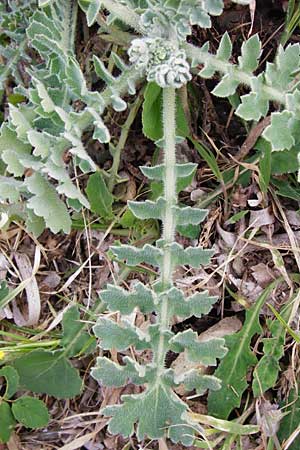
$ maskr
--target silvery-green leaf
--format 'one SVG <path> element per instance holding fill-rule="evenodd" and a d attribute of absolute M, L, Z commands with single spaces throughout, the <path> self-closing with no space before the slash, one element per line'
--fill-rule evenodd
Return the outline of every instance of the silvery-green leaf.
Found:
<path fill-rule="evenodd" d="M 58 196 L 54 187 L 49 184 L 40 174 L 36 173 L 26 179 L 25 184 L 29 191 L 33 196 L 28 200 L 27 204 L 28 208 L 32 209 L 37 216 L 42 217 L 45 221 L 46 225 L 50 228 L 52 232 L 57 233 L 61 230 L 69 234 L 71 227 L 71 220 L 65 205 Z"/>
<path fill-rule="evenodd" d="M 1 127 L 0 144 L 0 154 L 3 160 L 3 153 L 5 152 L 7 155 L 7 163 L 8 165 L 7 170 L 11 173 L 16 177 L 22 176 L 25 170 L 24 166 L 19 162 L 19 157 L 29 155 L 31 151 L 31 146 L 22 142 L 18 137 L 15 131 L 11 130 L 5 122 Z M 9 153 L 13 151 L 16 156 L 13 160 L 9 157 Z"/>
<path fill-rule="evenodd" d="M 153 166 L 141 166 L 140 169 L 145 176 L 152 180 L 161 181 L 163 180 L 165 167 L 163 163 L 159 165 Z M 184 178 L 193 174 L 197 168 L 197 164 L 191 163 L 186 163 L 184 164 L 176 164 L 176 172 L 177 178 Z"/>
<path fill-rule="evenodd" d="M 232 45 L 231 40 L 228 33 L 227 34 L 227 30 L 222 37 L 220 44 L 218 48 L 217 53 L 216 55 L 218 59 L 222 60 L 227 62 L 231 56 L 232 52 Z"/>
<path fill-rule="evenodd" d="M 133 312 L 133 311 L 137 306 L 142 313 L 150 313 L 156 309 L 154 302 L 154 295 L 153 291 L 142 284 L 143 283 L 138 282 L 131 291 L 126 291 L 120 287 L 109 284 L 106 289 L 101 292 L 101 298 L 107 305 L 109 310 L 113 312 L 119 311 L 122 314 L 127 315 Z"/>
<path fill-rule="evenodd" d="M 212 93 L 215 95 L 219 97 L 227 97 L 231 95 L 235 94 L 237 88 L 239 84 L 239 80 L 238 82 L 231 74 L 226 74 L 222 79 L 214 89 L 213 89 Z"/>
<path fill-rule="evenodd" d="M 11 104 L 10 103 L 9 109 L 11 121 L 15 128 L 16 133 L 18 138 L 23 141 L 27 143 L 27 133 L 32 127 L 32 121 L 34 117 L 34 112 L 21 106 L 18 108 Z"/>
<path fill-rule="evenodd" d="M 284 111 L 282 112 L 278 112 L 272 113 L 271 119 L 271 123 L 264 131 L 262 136 L 272 144 L 272 150 L 277 151 L 287 149 L 291 149 L 295 145 L 295 141 L 289 126 L 292 115 L 289 111 Z"/>
<path fill-rule="evenodd" d="M 82 72 L 79 64 L 75 58 L 76 57 L 71 57 L 68 59 L 68 63 L 66 67 L 66 74 L 67 78 L 68 86 L 72 91 L 78 98 L 82 98 L 87 92 L 86 82 L 84 76 Z"/>
<path fill-rule="evenodd" d="M 133 201 L 128 202 L 129 209 L 131 210 L 135 217 L 142 220 L 151 219 L 149 218 L 156 219 L 162 219 L 166 208 L 166 202 L 164 198 L 160 197 L 154 202 L 147 200 L 143 202 L 139 202 Z"/>
<path fill-rule="evenodd" d="M 102 61 L 95 55 L 93 55 L 93 60 L 95 71 L 99 78 L 102 80 L 109 86 L 113 84 L 114 84 L 115 79 L 111 74 L 106 68 Z"/>
<path fill-rule="evenodd" d="M 217 301 L 217 297 L 213 296 L 209 296 L 207 291 L 201 292 L 197 292 L 191 296 L 185 298 L 183 292 L 177 288 L 173 287 L 168 291 L 164 294 L 160 294 L 163 296 L 166 295 L 169 300 L 169 312 L 170 316 L 175 315 L 180 317 L 184 319 L 194 316 L 199 318 L 206 314 L 208 314 L 212 307 Z"/>
<path fill-rule="evenodd" d="M 199 342 L 197 333 L 190 329 L 183 332 L 179 332 L 170 340 L 171 348 L 176 352 L 181 352 L 185 350 L 188 358 L 191 362 L 197 362 L 206 365 L 215 366 L 217 363 L 217 358 L 222 358 L 227 354 L 227 350 L 224 346 L 225 341 L 221 338 L 213 338 L 209 340 Z"/>
<path fill-rule="evenodd" d="M 114 348 L 118 350 L 124 350 L 134 344 L 137 348 L 145 348 L 145 342 L 140 341 L 140 336 L 137 332 L 138 329 L 130 325 L 129 321 L 124 321 L 119 324 L 114 321 L 104 317 L 100 317 L 97 321 L 96 325 L 93 326 L 93 331 L 96 336 L 101 339 L 101 347 L 105 350 Z"/>
<path fill-rule="evenodd" d="M 178 226 L 191 225 L 197 225 L 201 223 L 205 218 L 207 215 L 208 211 L 206 210 L 201 209 L 188 206 L 186 207 L 173 207 L 172 210 L 174 211 L 174 215 L 176 219 L 176 223 Z"/>
<path fill-rule="evenodd" d="M 236 111 L 237 115 L 245 120 L 252 120 L 259 121 L 261 117 L 266 116 L 269 108 L 269 102 L 267 99 L 263 98 L 252 92 L 252 93 L 242 96 L 241 99 L 242 103 L 238 107 Z"/>
<path fill-rule="evenodd" d="M 102 5 L 102 1 L 100 0 L 90 0 L 90 2 L 87 11 L 87 18 L 88 26 L 92 26 L 96 20 L 98 14 L 100 10 Z"/>
<path fill-rule="evenodd" d="M 181 441 L 184 445 L 191 446 L 194 440 L 194 428 L 182 417 L 187 407 L 170 389 L 161 384 L 155 384 L 152 388 L 145 391 L 144 393 L 136 395 L 125 395 L 121 398 L 122 404 L 105 407 L 101 412 L 105 415 L 111 417 L 108 428 L 111 433 L 117 435 L 121 435 L 126 437 L 131 436 L 134 432 L 134 426 L 137 422 L 137 436 L 140 442 L 146 436 L 151 439 L 158 439 L 164 436 L 166 429 L 169 429 L 170 437 L 176 442 Z"/>
<path fill-rule="evenodd" d="M 154 368 L 142 366 L 132 359 L 128 357 L 123 357 L 123 362 L 127 364 L 122 366 L 105 357 L 98 357 L 96 363 L 91 372 L 93 378 L 103 385 L 111 387 L 121 387 L 131 382 L 137 385 L 140 385 L 150 381 L 153 376 Z"/>
<path fill-rule="evenodd" d="M 188 372 L 184 375 L 182 380 L 178 380 L 179 382 L 183 382 L 187 390 L 191 390 L 196 389 L 197 395 L 201 395 L 205 394 L 207 390 L 216 391 L 221 388 L 221 383 L 219 379 L 211 375 L 204 375 L 199 370 L 195 370 L 195 369 Z"/>
<path fill-rule="evenodd" d="M 257 69 L 261 52 L 261 42 L 258 35 L 256 34 L 243 43 L 241 51 L 241 55 L 238 59 L 240 68 L 245 71 L 251 73 Z"/>

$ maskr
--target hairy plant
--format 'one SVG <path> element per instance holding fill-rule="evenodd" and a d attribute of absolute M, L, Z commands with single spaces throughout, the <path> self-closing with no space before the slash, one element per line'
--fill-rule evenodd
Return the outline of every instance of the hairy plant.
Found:
<path fill-rule="evenodd" d="M 72 166 L 84 172 L 96 171 L 97 167 L 84 148 L 81 136 L 85 130 L 93 130 L 93 138 L 105 144 L 111 138 L 101 116 L 109 104 L 117 111 L 123 111 L 127 106 L 121 95 L 128 93 L 134 95 L 136 83 L 145 80 L 156 83 L 163 90 L 163 137 L 155 143 L 163 149 L 163 163 L 152 167 L 141 167 L 143 174 L 151 180 L 163 183 L 163 194 L 155 201 L 129 202 L 129 207 L 135 217 L 142 220 L 155 219 L 162 222 L 162 236 L 155 244 L 137 248 L 130 245 L 112 246 L 112 253 L 131 267 L 143 263 L 157 267 L 157 281 L 150 287 L 138 281 L 130 291 L 110 284 L 100 295 L 110 314 L 100 316 L 93 330 L 104 351 L 115 349 L 120 352 L 118 364 L 105 356 L 98 357 L 91 374 L 104 385 L 120 387 L 130 382 L 144 387 L 141 394 L 123 395 L 121 404 L 104 407 L 102 413 L 110 418 L 109 431 L 129 437 L 136 430 L 139 441 L 146 437 L 157 439 L 166 436 L 187 446 L 193 445 L 195 433 L 201 433 L 201 429 L 188 413 L 188 406 L 174 393 L 174 387 L 182 384 L 201 395 L 208 390 L 215 391 L 220 388 L 220 381 L 212 375 L 205 375 L 194 369 L 179 376 L 165 364 L 167 352 L 184 352 L 190 361 L 213 367 L 226 353 L 223 338 L 199 342 L 197 334 L 190 329 L 179 333 L 171 331 L 174 315 L 186 319 L 193 316 L 199 317 L 208 313 L 217 299 L 206 292 L 198 292 L 188 298 L 172 283 L 175 267 L 183 264 L 196 268 L 209 263 L 214 252 L 197 247 L 184 247 L 176 242 L 176 229 L 181 226 L 200 224 L 205 218 L 206 210 L 179 206 L 177 197 L 178 187 L 182 179 L 192 175 L 196 168 L 195 164 L 177 164 L 175 146 L 183 139 L 176 135 L 176 91 L 190 81 L 193 73 L 208 79 L 219 73 L 220 80 L 213 92 L 217 96 L 230 98 L 241 84 L 250 90 L 243 96 L 235 114 L 245 120 L 258 121 L 269 113 L 270 101 L 275 109 L 263 136 L 273 152 L 290 151 L 299 145 L 299 95 L 297 75 L 300 61 L 299 44 L 279 48 L 275 61 L 267 64 L 265 71 L 257 74 L 261 53 L 261 44 L 257 34 L 243 43 L 237 65 L 230 62 L 232 46 L 228 33 L 224 34 L 216 54 L 210 53 L 208 43 L 198 48 L 186 42 L 192 26 L 211 27 L 210 15 L 220 15 L 223 10 L 223 0 L 123 0 L 80 0 L 79 4 L 87 15 L 88 24 L 103 20 L 99 13 L 103 7 L 108 11 L 107 25 L 121 22 L 140 35 L 122 31 L 127 36 L 129 65 L 125 64 L 118 55 L 113 55 L 115 64 L 121 73 L 117 78 L 113 76 L 98 57 L 94 56 L 94 70 L 107 87 L 100 93 L 89 90 L 74 51 L 77 4 L 75 0 L 40 0 L 41 9 L 31 15 L 26 32 L 28 44 L 40 56 L 39 65 L 35 62 L 28 71 L 31 78 L 30 87 L 20 89 L 28 101 L 17 106 L 10 105 L 8 120 L 2 125 L 0 141 L 0 156 L 11 176 L 1 176 L 0 196 L 3 209 L 11 215 L 25 218 L 28 229 L 38 234 L 47 226 L 53 231 L 71 231 L 71 219 L 66 205 L 60 196 L 64 196 L 69 207 L 74 210 L 91 206 L 72 178 Z M 143 314 L 152 314 L 154 322 L 142 331 L 132 322 L 131 314 L 137 309 Z M 151 362 L 143 361 L 143 350 L 150 350 Z M 121 352 L 135 348 L 136 359 Z M 72 165 L 65 162 L 65 152 L 72 156 Z M 75 104 L 79 99 L 82 106 L 78 112 Z M 235 1 L 241 4 L 249 4 L 246 0 Z"/>

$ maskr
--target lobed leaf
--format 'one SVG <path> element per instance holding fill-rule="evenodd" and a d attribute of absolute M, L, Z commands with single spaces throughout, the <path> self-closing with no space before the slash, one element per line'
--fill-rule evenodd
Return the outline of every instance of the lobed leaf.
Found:
<path fill-rule="evenodd" d="M 131 291 L 126 291 L 120 287 L 108 284 L 107 288 L 101 292 L 100 296 L 103 301 L 107 304 L 109 311 L 116 312 L 118 311 L 122 314 L 127 315 L 132 313 L 136 307 L 143 313 L 150 313 L 156 310 L 154 293 L 151 289 L 146 287 L 142 283 L 138 282 Z"/>
<path fill-rule="evenodd" d="M 169 436 L 174 442 L 180 442 L 188 446 L 192 445 L 194 438 L 194 431 L 192 426 L 182 417 L 187 407 L 173 392 L 162 384 L 156 384 L 150 389 L 139 395 L 122 395 L 122 405 L 107 406 L 101 412 L 107 416 L 111 417 L 108 428 L 111 433 L 116 435 L 131 436 L 134 431 L 134 426 L 137 422 L 137 429 L 136 433 L 139 441 L 143 440 L 146 435 L 151 439 L 158 439 L 164 436 L 167 429 Z"/>
<path fill-rule="evenodd" d="M 220 338 L 213 338 L 207 341 L 203 341 L 199 342 L 197 333 L 189 329 L 183 332 L 177 333 L 170 341 L 171 349 L 176 352 L 181 352 L 185 350 L 188 358 L 191 362 L 197 362 L 206 365 L 215 366 L 217 363 L 217 358 L 223 358 L 227 352 L 227 348 L 224 347 L 224 339 Z"/>
<path fill-rule="evenodd" d="M 99 383 L 112 387 L 120 387 L 126 385 L 131 382 L 137 385 L 141 385 L 152 381 L 155 369 L 148 366 L 141 366 L 134 360 L 128 357 L 123 358 L 124 365 L 120 365 L 105 357 L 98 357 L 96 364 L 92 369 L 91 374 Z"/>

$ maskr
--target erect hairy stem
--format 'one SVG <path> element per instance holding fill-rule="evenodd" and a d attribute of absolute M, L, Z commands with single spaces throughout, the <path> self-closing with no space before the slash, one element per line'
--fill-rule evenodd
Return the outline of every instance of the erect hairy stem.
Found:
<path fill-rule="evenodd" d="M 172 266 L 168 249 L 168 246 L 174 241 L 176 224 L 175 223 L 175 217 L 172 209 L 175 205 L 177 201 L 176 196 L 176 134 L 175 136 L 176 128 L 175 110 L 176 106 L 176 94 L 174 88 L 165 88 L 163 91 L 163 115 L 164 137 L 165 141 L 164 154 L 165 176 L 164 183 L 164 195 L 166 202 L 166 208 L 163 223 L 163 235 L 162 237 L 166 245 L 164 262 L 161 275 L 163 286 L 167 288 L 170 283 L 172 274 Z"/>
<path fill-rule="evenodd" d="M 137 31 L 143 34 L 143 31 L 140 25 L 140 17 L 133 11 L 129 8 L 113 0 L 102 0 L 103 5 L 109 12 L 113 14 L 125 23 Z"/>
<path fill-rule="evenodd" d="M 172 283 L 172 271 L 173 267 L 171 257 L 170 245 L 174 242 L 176 223 L 173 208 L 176 204 L 177 200 L 176 195 L 176 121 L 175 113 L 176 107 L 176 92 L 174 88 L 163 88 L 163 113 L 164 145 L 164 164 L 165 168 L 164 185 L 164 195 L 166 202 L 166 207 L 163 222 L 164 255 L 161 270 L 161 282 L 163 290 L 167 290 Z M 165 351 L 164 348 L 164 332 L 169 329 L 168 299 L 168 295 L 164 295 L 161 301 L 159 321 L 160 335 L 156 356 L 157 372 L 158 378 L 164 370 Z"/>

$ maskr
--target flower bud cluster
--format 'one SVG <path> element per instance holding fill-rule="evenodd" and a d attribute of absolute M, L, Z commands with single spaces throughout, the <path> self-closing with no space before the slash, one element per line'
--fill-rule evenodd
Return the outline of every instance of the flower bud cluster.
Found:
<path fill-rule="evenodd" d="M 137 68 L 146 73 L 148 81 L 155 81 L 161 88 L 170 87 L 179 88 L 191 80 L 190 67 L 186 59 L 186 56 L 184 51 L 177 48 L 172 42 L 164 40 L 160 38 L 142 38 L 133 40 L 131 46 L 128 51 L 130 62 L 136 66 Z"/>

